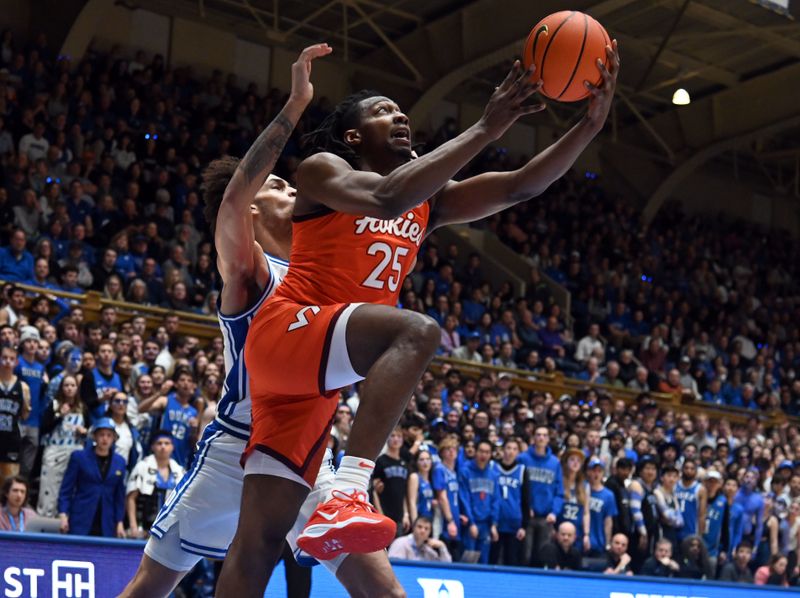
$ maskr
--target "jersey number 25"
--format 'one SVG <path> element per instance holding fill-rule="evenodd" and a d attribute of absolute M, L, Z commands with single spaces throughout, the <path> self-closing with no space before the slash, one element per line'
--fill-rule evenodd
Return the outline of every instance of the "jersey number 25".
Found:
<path fill-rule="evenodd" d="M 382 242 L 374 242 L 367 250 L 367 254 L 373 256 L 382 255 L 381 260 L 363 282 L 362 285 L 366 287 L 382 290 L 388 286 L 389 291 L 393 292 L 397 290 L 402 281 L 402 266 L 399 260 L 410 252 L 407 247 L 397 247 L 393 250 L 389 244 Z M 390 274 L 384 279 L 384 274 L 391 261 L 391 270 L 396 274 Z"/>

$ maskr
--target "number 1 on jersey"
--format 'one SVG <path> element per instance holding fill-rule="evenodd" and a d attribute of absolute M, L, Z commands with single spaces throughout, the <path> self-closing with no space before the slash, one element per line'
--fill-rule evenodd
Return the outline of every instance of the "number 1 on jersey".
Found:
<path fill-rule="evenodd" d="M 362 285 L 371 288 L 382 290 L 387 286 L 392 293 L 397 290 L 402 281 L 402 266 L 399 260 L 410 252 L 407 247 L 397 247 L 393 250 L 389 244 L 382 242 L 374 242 L 367 250 L 367 254 L 373 256 L 380 254 L 383 256 L 378 264 L 363 282 Z M 381 278 L 391 261 L 391 269 L 395 274 L 390 274 L 385 281 Z"/>

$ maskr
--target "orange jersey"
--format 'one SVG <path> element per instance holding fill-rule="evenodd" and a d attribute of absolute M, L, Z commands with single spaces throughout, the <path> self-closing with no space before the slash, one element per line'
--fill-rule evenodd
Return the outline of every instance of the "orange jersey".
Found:
<path fill-rule="evenodd" d="M 285 298 L 302 305 L 326 305 L 340 303 L 365 303 L 395 305 L 404 280 L 411 270 L 426 232 L 430 214 L 430 202 L 426 201 L 398 218 L 386 220 L 331 211 L 296 218 L 293 224 L 293 239 L 289 271 L 275 294 L 275 299 Z"/>

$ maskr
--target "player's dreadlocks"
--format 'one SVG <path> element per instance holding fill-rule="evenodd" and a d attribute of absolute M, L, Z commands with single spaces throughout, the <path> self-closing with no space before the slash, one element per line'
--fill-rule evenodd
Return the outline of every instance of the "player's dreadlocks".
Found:
<path fill-rule="evenodd" d="M 321 152 L 328 152 L 339 156 L 348 162 L 354 169 L 359 167 L 359 156 L 344 140 L 344 132 L 357 127 L 361 119 L 360 104 L 365 99 L 383 95 L 373 90 L 362 90 L 348 96 L 338 104 L 332 113 L 326 117 L 319 127 L 306 135 L 308 155 Z"/>
<path fill-rule="evenodd" d="M 217 216 L 226 188 L 233 176 L 241 159 L 231 156 L 224 156 L 210 162 L 202 174 L 202 185 L 203 199 L 205 203 L 204 210 L 204 216 L 213 238 L 215 231 Z"/>

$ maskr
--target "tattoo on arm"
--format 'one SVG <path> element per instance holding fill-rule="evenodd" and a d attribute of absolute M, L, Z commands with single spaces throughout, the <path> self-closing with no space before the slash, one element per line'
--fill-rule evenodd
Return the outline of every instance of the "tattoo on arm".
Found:
<path fill-rule="evenodd" d="M 294 128 L 295 124 L 281 112 L 275 118 L 262 132 L 252 145 L 242 160 L 239 166 L 247 181 L 251 184 L 258 176 L 263 181 L 274 166 L 285 146 Z"/>

